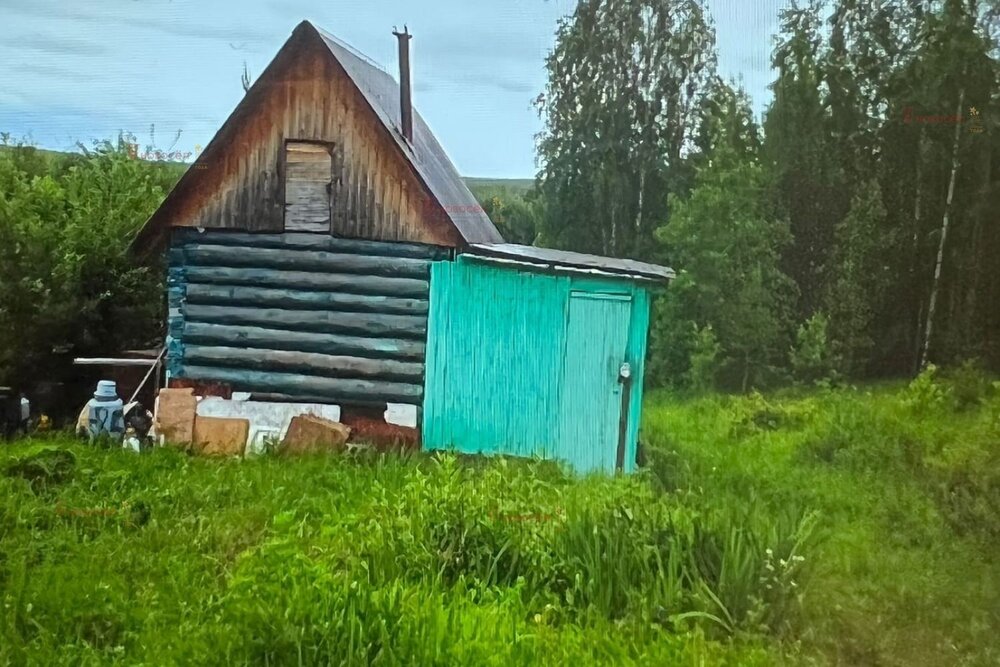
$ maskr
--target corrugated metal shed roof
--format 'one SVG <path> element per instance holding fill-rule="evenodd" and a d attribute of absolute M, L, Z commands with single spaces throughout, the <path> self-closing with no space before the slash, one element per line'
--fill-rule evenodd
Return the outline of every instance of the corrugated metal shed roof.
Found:
<path fill-rule="evenodd" d="M 476 257 L 513 261 L 545 268 L 558 269 L 563 268 L 641 278 L 658 281 L 669 281 L 676 275 L 671 268 L 633 260 L 612 258 L 566 251 L 504 243 L 490 243 L 488 244 L 471 244 L 469 254 Z"/>
<path fill-rule="evenodd" d="M 396 80 L 368 59 L 323 30 L 315 28 L 328 48 L 358 88 L 382 122 L 390 131 L 404 153 L 467 243 L 494 243 L 504 241 L 497 229 L 467 187 L 456 169 L 426 123 L 414 107 L 413 140 L 412 147 L 400 133 L 400 87 Z"/>

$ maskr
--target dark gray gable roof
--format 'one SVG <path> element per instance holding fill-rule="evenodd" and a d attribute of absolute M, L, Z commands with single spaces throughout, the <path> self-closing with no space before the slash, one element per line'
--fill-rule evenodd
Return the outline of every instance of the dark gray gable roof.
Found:
<path fill-rule="evenodd" d="M 625 277 L 638 278 L 665 282 L 674 278 L 675 274 L 671 268 L 633 260 L 612 258 L 573 252 L 505 243 L 492 243 L 490 244 L 472 244 L 467 254 L 486 259 L 514 262 L 555 270 L 564 269 L 576 272 L 590 272 L 600 274 L 613 274 Z"/>
<path fill-rule="evenodd" d="M 415 108 L 413 115 L 413 145 L 409 144 L 400 132 L 400 86 L 392 77 L 369 60 L 354 51 L 325 31 L 312 26 L 362 94 L 383 124 L 390 132 L 413 167 L 467 243 L 497 243 L 503 241 L 502 236 L 467 187 L 442 147 Z"/>

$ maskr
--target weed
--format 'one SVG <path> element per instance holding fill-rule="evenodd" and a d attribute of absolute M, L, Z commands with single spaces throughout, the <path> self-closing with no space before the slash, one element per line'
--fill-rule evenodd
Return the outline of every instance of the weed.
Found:
<path fill-rule="evenodd" d="M 970 410 L 983 404 L 993 392 L 993 386 L 988 375 L 981 369 L 975 360 L 967 360 L 951 372 L 949 376 L 952 397 L 957 410 L 961 411 Z"/>
<path fill-rule="evenodd" d="M 0 454 L 0 570 L 0 663 L 85 664 L 761 664 L 787 663 L 994 664 L 998 593 L 990 559 L 1000 540 L 997 458 L 999 404 L 989 393 L 977 407 L 955 412 L 947 394 L 954 379 L 922 379 L 907 387 L 739 397 L 705 396 L 686 401 L 650 394 L 643 429 L 651 465 L 634 476 L 576 478 L 552 464 L 515 460 L 373 453 L 288 460 L 263 455 L 244 462 L 204 460 L 160 448 L 140 456 L 60 441 L 14 444 Z"/>
<path fill-rule="evenodd" d="M 14 460 L 6 465 L 5 474 L 9 477 L 18 477 L 27 480 L 33 491 L 39 492 L 48 490 L 55 486 L 62 484 L 71 478 L 76 464 L 76 459 L 72 452 L 63 449 L 51 448 L 44 448 Z"/>

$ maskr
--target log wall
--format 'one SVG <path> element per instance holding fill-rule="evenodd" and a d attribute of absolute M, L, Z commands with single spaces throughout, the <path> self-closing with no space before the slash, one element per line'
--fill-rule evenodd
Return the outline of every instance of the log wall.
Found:
<path fill-rule="evenodd" d="M 171 377 L 224 382 L 241 391 L 293 400 L 351 405 L 372 405 L 393 402 L 421 406 L 426 345 L 430 263 L 450 256 L 447 249 L 426 245 L 343 239 L 306 233 L 265 234 L 179 229 L 174 229 L 169 253 L 167 367 Z"/>

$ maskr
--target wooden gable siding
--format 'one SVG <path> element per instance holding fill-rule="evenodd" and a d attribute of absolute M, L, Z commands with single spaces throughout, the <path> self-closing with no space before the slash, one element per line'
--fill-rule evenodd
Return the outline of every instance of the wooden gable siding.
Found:
<path fill-rule="evenodd" d="M 400 149 L 359 92 L 328 53 L 301 44 L 281 55 L 248 93 L 259 100 L 231 118 L 225 135 L 216 138 L 193 168 L 199 170 L 178 194 L 169 216 L 170 226 L 224 228 L 263 232 L 282 232 L 285 224 L 285 146 L 288 140 L 327 143 L 332 154 L 331 232 L 336 236 L 393 241 L 407 241 L 450 246 L 460 245 L 461 237 L 449 222 L 442 203 L 437 203 L 403 158 Z"/>

